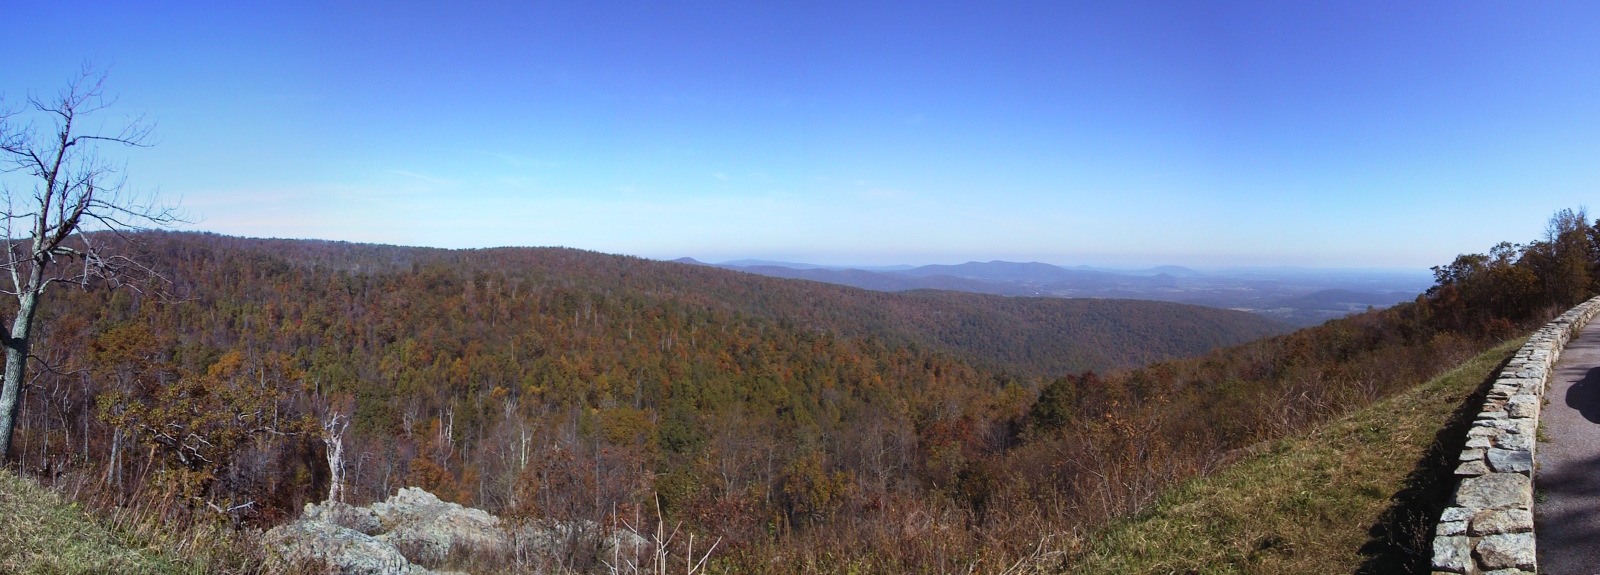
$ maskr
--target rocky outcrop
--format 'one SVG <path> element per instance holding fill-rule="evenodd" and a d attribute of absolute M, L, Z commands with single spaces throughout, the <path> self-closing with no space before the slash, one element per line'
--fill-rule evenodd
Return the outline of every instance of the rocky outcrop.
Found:
<path fill-rule="evenodd" d="M 425 575 L 430 571 L 412 563 L 391 543 L 368 534 L 321 520 L 301 519 L 268 531 L 264 540 L 281 571 L 299 571 L 293 568 L 307 564 L 327 566 L 328 571 L 348 575 Z"/>
<path fill-rule="evenodd" d="M 407 556 L 419 563 L 434 564 L 444 561 L 454 549 L 464 549 L 479 554 L 502 555 L 510 548 L 512 535 L 510 530 L 502 528 L 500 519 L 482 510 L 442 501 L 432 494 L 419 488 L 401 488 L 398 493 L 385 501 L 372 504 L 370 509 L 383 531 L 378 537 L 395 545 L 406 552 Z"/>
<path fill-rule="evenodd" d="M 602 555 L 617 546 L 642 547 L 645 541 L 629 531 L 599 538 L 599 526 L 591 522 L 547 522 L 512 525 L 485 511 L 443 501 L 421 488 L 402 488 L 396 495 L 365 508 L 338 503 L 307 504 L 300 519 L 268 531 L 263 539 L 273 560 L 289 570 L 309 564 L 327 568 L 328 572 L 350 575 L 424 575 L 432 572 L 427 568 L 450 564 L 462 555 L 491 560 L 554 553 L 579 540 L 597 541 Z"/>
<path fill-rule="evenodd" d="M 1542 402 L 1548 379 L 1568 341 L 1600 311 L 1600 297 L 1573 308 L 1537 331 L 1501 370 L 1470 430 L 1455 473 L 1460 479 L 1450 507 L 1443 511 L 1436 528 L 1432 566 L 1434 573 L 1511 575 L 1536 572 L 1535 537 L 1533 530 L 1533 464 Z"/>

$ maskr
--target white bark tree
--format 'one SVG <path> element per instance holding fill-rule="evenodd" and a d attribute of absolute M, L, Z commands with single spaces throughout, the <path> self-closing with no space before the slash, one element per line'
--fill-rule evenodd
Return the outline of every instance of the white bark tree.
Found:
<path fill-rule="evenodd" d="M 326 457 L 330 472 L 330 480 L 328 497 L 327 502 L 333 502 L 342 503 L 345 484 L 344 471 L 344 441 L 350 422 L 348 416 L 333 410 L 321 423 L 323 431 L 323 440 L 326 445 Z"/>
<path fill-rule="evenodd" d="M 90 124 L 90 118 L 115 102 L 103 96 L 104 74 L 85 68 L 51 99 L 31 96 L 15 110 L 0 100 L 0 190 L 5 203 L 0 214 L 0 245 L 0 292 L 15 298 L 17 305 L 9 329 L 0 332 L 6 358 L 0 394 L 0 457 L 8 456 L 34 337 L 35 318 L 47 289 L 58 283 L 88 286 L 99 281 L 140 287 L 130 279 L 153 276 L 148 268 L 114 250 L 130 232 L 180 222 L 176 209 L 156 203 L 155 198 L 130 192 L 117 166 L 98 153 L 103 146 L 142 147 L 149 145 L 150 125 L 136 118 L 108 130 L 104 123 Z"/>
<path fill-rule="evenodd" d="M 335 393 L 324 395 L 319 391 L 312 401 L 321 431 L 321 436 L 326 448 L 325 454 L 330 474 L 327 502 L 343 503 L 347 486 L 346 473 L 346 458 L 345 443 L 355 410 L 354 397 L 347 393 Z"/>

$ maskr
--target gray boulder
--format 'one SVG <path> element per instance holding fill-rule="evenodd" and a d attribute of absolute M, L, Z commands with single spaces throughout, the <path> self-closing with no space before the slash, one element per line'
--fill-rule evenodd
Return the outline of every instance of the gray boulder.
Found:
<path fill-rule="evenodd" d="M 379 535 L 382 531 L 381 524 L 377 515 L 372 509 L 331 501 L 320 504 L 307 503 L 304 508 L 301 519 L 307 521 L 319 521 L 329 523 L 350 529 L 368 535 Z"/>
<path fill-rule="evenodd" d="M 442 501 L 432 494 L 420 488 L 404 488 L 386 501 L 374 503 L 370 508 L 384 532 L 378 537 L 405 551 L 408 557 L 420 563 L 433 564 L 446 560 L 455 549 L 476 554 L 503 554 L 509 549 L 510 532 L 502 527 L 500 519 L 482 510 Z"/>
<path fill-rule="evenodd" d="M 366 534 L 324 521 L 304 519 L 270 529 L 263 538 L 280 570 L 293 571 L 309 563 L 327 567 L 329 573 L 344 575 L 426 575 L 429 571 L 412 563 L 392 545 Z"/>
<path fill-rule="evenodd" d="M 422 566 L 437 567 L 471 558 L 475 564 L 501 564 L 521 557 L 554 556 L 575 545 L 589 545 L 602 558 L 618 552 L 631 552 L 646 547 L 646 540 L 632 531 L 605 535 L 600 525 L 590 521 L 541 521 L 512 525 L 485 511 L 443 501 L 421 488 L 404 488 L 386 500 L 365 508 L 332 502 L 306 505 L 301 518 L 268 531 L 263 539 L 280 570 L 298 572 L 310 565 L 343 575 L 426 575 L 432 572 Z"/>

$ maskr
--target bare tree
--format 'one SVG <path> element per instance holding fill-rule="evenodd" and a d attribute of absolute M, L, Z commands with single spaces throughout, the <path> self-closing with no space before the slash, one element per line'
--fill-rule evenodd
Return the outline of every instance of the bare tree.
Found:
<path fill-rule="evenodd" d="M 325 453 L 330 473 L 330 481 L 327 501 L 331 503 L 343 503 L 347 484 L 345 470 L 345 443 L 355 406 L 354 397 L 346 393 L 335 393 L 324 395 L 320 392 L 313 398 L 312 402 L 321 430 L 321 437 L 326 449 Z"/>
<path fill-rule="evenodd" d="M 326 457 L 330 472 L 330 481 L 328 497 L 327 501 L 331 503 L 342 503 L 344 499 L 345 482 L 344 471 L 344 441 L 350 422 L 346 414 L 335 411 L 330 411 L 326 418 L 321 421 L 323 432 L 323 440 L 326 445 Z"/>
<path fill-rule="evenodd" d="M 118 167 L 98 154 L 103 146 L 145 147 L 150 143 L 150 125 L 138 117 L 111 129 L 89 123 L 90 117 L 115 103 L 103 94 L 104 73 L 86 67 L 51 99 L 30 95 L 22 106 L 13 110 L 0 101 L 0 191 L 6 200 L 0 218 L 4 254 L 0 254 L 0 292 L 15 297 L 18 304 L 8 332 L 0 332 L 6 358 L 0 397 L 0 457 L 8 455 L 33 340 L 36 313 L 47 289 L 56 282 L 87 287 L 96 280 L 139 287 L 128 280 L 135 276 L 149 276 L 149 269 L 112 249 L 130 232 L 179 222 L 175 209 L 157 203 L 154 198 L 129 191 Z"/>

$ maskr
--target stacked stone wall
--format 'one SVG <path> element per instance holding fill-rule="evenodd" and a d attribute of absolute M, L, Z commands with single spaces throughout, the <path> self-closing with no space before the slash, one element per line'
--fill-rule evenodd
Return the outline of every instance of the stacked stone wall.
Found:
<path fill-rule="evenodd" d="M 1432 568 L 1435 573 L 1509 575 L 1537 572 L 1533 524 L 1533 489 L 1534 459 L 1543 397 L 1555 365 L 1565 346 L 1600 310 L 1600 298 L 1594 298 L 1570 310 L 1535 332 L 1500 372 L 1469 431 L 1455 474 L 1459 481 L 1450 506 L 1444 510 L 1438 522 L 1433 548 Z"/>

